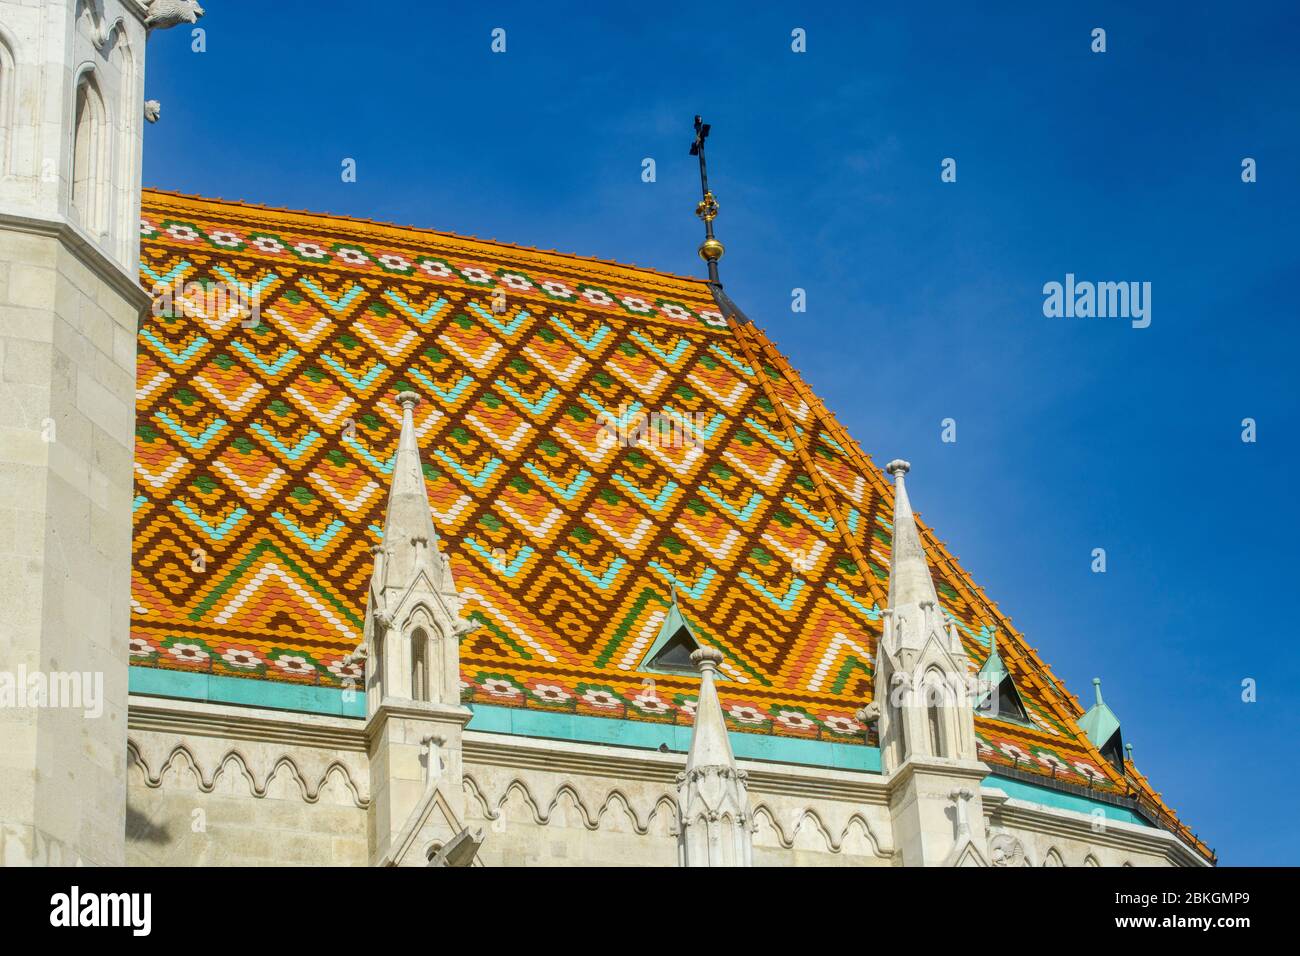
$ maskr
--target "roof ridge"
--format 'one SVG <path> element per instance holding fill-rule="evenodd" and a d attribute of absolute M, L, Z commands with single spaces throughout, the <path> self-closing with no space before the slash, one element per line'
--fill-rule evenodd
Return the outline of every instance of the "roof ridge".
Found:
<path fill-rule="evenodd" d="M 589 265 L 597 265 L 700 287 L 700 298 L 712 301 L 706 279 L 674 273 L 646 266 L 576 253 L 542 248 L 490 238 L 486 239 L 431 227 L 390 222 L 346 214 L 276 206 L 246 201 L 199 195 L 155 187 L 144 187 L 143 199 L 146 204 L 153 198 L 176 200 L 213 207 L 238 208 L 257 213 L 266 213 L 297 217 L 313 221 L 328 220 L 408 234 L 412 233 L 492 248 L 531 253 L 541 256 L 571 260 Z"/>

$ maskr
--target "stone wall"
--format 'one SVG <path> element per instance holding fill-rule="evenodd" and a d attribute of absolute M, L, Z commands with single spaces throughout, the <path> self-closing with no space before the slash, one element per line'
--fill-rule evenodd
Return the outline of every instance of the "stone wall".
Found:
<path fill-rule="evenodd" d="M 133 467 L 135 323 L 143 298 L 128 295 L 122 282 L 110 281 L 61 234 L 7 227 L 0 217 L 0 408 L 0 575 L 0 668 L 11 674 L 82 674 L 82 692 L 99 698 L 92 715 L 82 706 L 0 707 L 0 778 L 0 858 L 7 862 L 121 862 L 120 818 L 125 797 L 125 744 Z"/>
<path fill-rule="evenodd" d="M 0 373 L 0 671 L 11 686 L 59 686 L 67 697 L 27 698 L 0 708 L 0 863 L 122 863 L 125 780 L 137 317 L 150 301 L 136 283 L 145 30 L 141 5 L 115 0 L 80 7 L 75 0 L 0 0 Z M 83 110 L 79 133 L 73 134 L 80 90 L 92 91 L 99 110 Z"/>
<path fill-rule="evenodd" d="M 365 750 L 360 721 L 151 699 L 132 708 L 128 755 L 129 773 L 126 818 L 127 864 L 132 865 L 366 865 L 368 861 L 367 812 L 370 802 Z"/>
<path fill-rule="evenodd" d="M 132 697 L 126 859 L 132 865 L 364 865 L 368 860 L 367 819 L 370 797 L 363 721 L 158 699 Z M 469 731 L 463 736 L 465 824 L 485 832 L 479 863 L 504 866 L 677 865 L 675 779 L 685 755 Z M 887 866 L 899 863 L 890 828 L 887 785 L 880 775 L 743 760 L 755 819 L 754 863 L 761 866 Z M 991 855 L 1002 865 L 1196 865 L 1195 857 L 1164 831 L 1012 799 L 992 786 L 982 790 Z"/>
<path fill-rule="evenodd" d="M 468 824 L 482 827 L 487 837 L 479 858 L 489 865 L 677 865 L 675 778 L 684 765 L 683 755 L 470 732 L 464 742 Z M 862 774 L 743 761 L 739 765 L 749 773 L 749 791 L 755 819 L 754 860 L 756 865 L 889 865 L 893 860 L 883 791 Z"/>

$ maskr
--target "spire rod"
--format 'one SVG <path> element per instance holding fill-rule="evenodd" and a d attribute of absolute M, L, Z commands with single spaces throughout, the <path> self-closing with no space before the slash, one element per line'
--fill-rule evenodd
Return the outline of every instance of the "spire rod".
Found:
<path fill-rule="evenodd" d="M 695 135 L 690 148 L 690 154 L 698 158 L 701 184 L 702 200 L 697 204 L 696 215 L 704 222 L 706 235 L 698 250 L 698 254 L 707 264 L 710 284 L 721 286 L 717 262 L 725 252 L 722 243 L 716 239 L 713 229 L 713 222 L 719 210 L 718 204 L 708 185 L 705 151 L 705 143 L 711 128 L 710 124 L 704 123 L 701 116 L 696 115 L 694 119 Z"/>
<path fill-rule="evenodd" d="M 705 238 L 697 252 L 708 266 L 708 288 L 724 319 L 742 325 L 747 325 L 750 321 L 746 315 L 724 291 L 719 277 L 718 262 L 724 253 L 724 246 L 714 235 L 713 222 L 719 211 L 718 203 L 708 184 L 705 151 L 705 143 L 711 128 L 710 124 L 704 123 L 701 116 L 696 115 L 694 121 L 695 135 L 690 146 L 690 155 L 698 157 L 702 198 L 696 208 L 696 214 L 705 224 Z"/>
<path fill-rule="evenodd" d="M 1095 692 L 1095 701 L 1096 705 L 1100 706 L 1104 705 L 1101 689 L 1101 679 L 1095 676 L 1092 680 Z"/>

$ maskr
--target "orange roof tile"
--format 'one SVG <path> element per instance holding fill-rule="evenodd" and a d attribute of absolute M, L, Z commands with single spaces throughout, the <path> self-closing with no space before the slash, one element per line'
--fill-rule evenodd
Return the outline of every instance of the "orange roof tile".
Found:
<path fill-rule="evenodd" d="M 855 711 L 873 695 L 872 659 L 887 591 L 893 488 L 760 330 L 726 323 L 702 281 L 641 268 L 419 229 L 147 190 L 142 217 L 142 281 L 158 304 L 139 329 L 133 660 L 142 665 L 204 670 L 259 679 L 336 685 L 355 672 L 343 659 L 360 640 L 372 544 L 378 540 L 401 415 L 391 396 L 408 387 L 424 396 L 416 414 L 434 518 L 470 615 L 483 625 L 462 644 L 462 682 L 466 700 L 645 720 L 690 722 L 697 679 L 640 670 L 676 589 L 682 611 L 700 638 L 726 652 L 719 692 L 734 730 L 862 743 Z M 922 529 L 941 600 L 958 625 L 973 661 L 984 659 L 993 630 L 1034 726 L 980 718 L 981 756 L 988 762 L 1136 798 L 1191 840 L 1140 775 L 1116 773 L 1078 729 L 1079 706 L 932 534 Z"/>

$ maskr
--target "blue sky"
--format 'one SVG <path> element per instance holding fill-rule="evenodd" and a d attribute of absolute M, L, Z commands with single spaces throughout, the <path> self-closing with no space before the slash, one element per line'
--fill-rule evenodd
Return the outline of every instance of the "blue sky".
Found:
<path fill-rule="evenodd" d="M 697 170 L 687 152 L 693 113 L 714 124 L 709 151 L 727 291 L 771 337 L 877 462 L 908 457 L 914 506 L 1085 704 L 1097 674 L 1144 772 L 1227 864 L 1300 863 L 1296 811 L 1300 681 L 1291 608 L 1297 505 L 1288 477 L 1297 464 L 1295 380 L 1300 71 L 1292 5 L 1189 2 L 1132 10 L 1121 4 L 840 4 L 642 4 L 615 11 L 577 3 L 388 7 L 392 22 L 352 4 L 209 2 L 203 54 L 177 29 L 150 40 L 147 94 L 163 102 L 163 121 L 146 131 L 145 184 L 188 192 L 425 226 L 700 275 Z M 1042 285 L 1070 272 L 1085 280 L 1151 282 L 1151 324 L 1043 317 Z M 1242 158 L 1258 160 L 1258 183 L 1241 183 Z M 1090 52 L 1092 28 L 1107 29 L 1107 53 Z M 1092 549 L 1106 548 L 1108 572 L 1090 572 Z M 340 181 L 342 158 L 356 159 L 358 182 Z M 1258 421 L 1258 442 L 1240 441 L 1244 417 Z M 939 181 L 944 157 L 957 160 L 957 182 Z M 1242 679 L 1258 681 L 1258 702 L 1242 703 Z M 807 313 L 790 311 L 794 287 L 807 290 Z M 807 53 L 791 52 L 793 28 L 807 30 Z M 489 51 L 494 27 L 506 29 L 506 53 Z M 957 442 L 941 442 L 942 419 L 957 420 Z M 657 182 L 640 181 L 644 157 L 656 159 Z"/>

